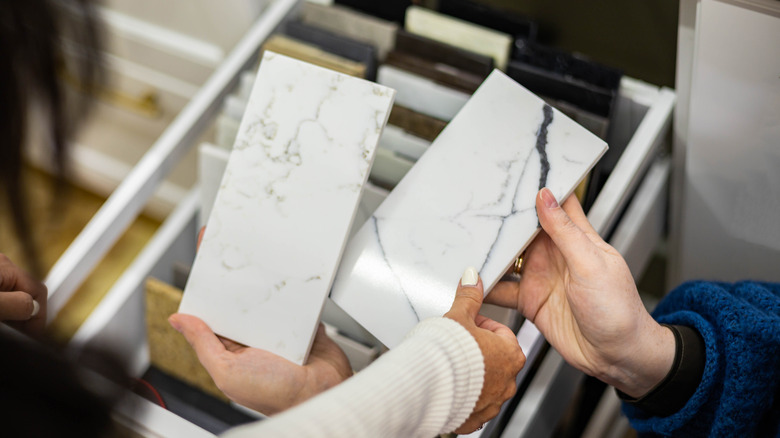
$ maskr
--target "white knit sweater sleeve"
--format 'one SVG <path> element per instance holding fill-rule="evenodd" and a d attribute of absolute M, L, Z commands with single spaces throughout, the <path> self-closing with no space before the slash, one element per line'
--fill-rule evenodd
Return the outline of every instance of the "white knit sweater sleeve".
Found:
<path fill-rule="evenodd" d="M 266 437 L 342 437 L 347 436 L 430 437 L 456 429 L 469 417 L 480 395 L 484 377 L 483 356 L 476 341 L 462 325 L 444 317 L 425 320 L 416 326 L 401 344 L 381 357 L 364 370 L 334 388 L 300 405 L 264 421 L 233 429 L 224 434 L 223 438 Z"/>

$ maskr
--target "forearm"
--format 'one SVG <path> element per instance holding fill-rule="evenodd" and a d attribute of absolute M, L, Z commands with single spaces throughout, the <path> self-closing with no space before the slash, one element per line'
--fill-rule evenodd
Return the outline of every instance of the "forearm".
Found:
<path fill-rule="evenodd" d="M 387 436 L 427 437 L 454 430 L 463 423 L 470 414 L 479 397 L 482 388 L 484 372 L 483 358 L 475 339 L 459 324 L 446 318 L 435 318 L 419 324 L 402 344 L 379 359 L 369 367 L 340 385 L 305 403 L 265 421 L 230 431 L 225 436 L 229 438 L 264 435 L 271 436 L 314 436 L 318 437 L 357 436 L 374 436 L 380 433 Z"/>

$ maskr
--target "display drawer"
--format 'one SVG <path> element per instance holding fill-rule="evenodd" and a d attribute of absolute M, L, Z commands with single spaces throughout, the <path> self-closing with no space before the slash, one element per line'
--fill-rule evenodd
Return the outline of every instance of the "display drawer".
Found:
<path fill-rule="evenodd" d="M 140 211 L 160 182 L 207 126 L 212 123 L 225 98 L 236 85 L 243 70 L 254 62 L 257 49 L 279 24 L 296 13 L 297 0 L 278 0 L 273 2 L 263 16 L 159 138 L 57 264 L 47 279 L 53 316 L 125 227 Z M 627 78 L 622 81 L 619 109 L 614 123 L 627 147 L 589 213 L 589 218 L 597 230 L 625 254 L 633 273 L 638 276 L 661 235 L 666 196 L 666 174 L 662 163 L 652 166 L 667 135 L 675 98 L 674 92 Z M 198 190 L 194 189 L 184 196 L 142 252 L 116 283 L 71 340 L 70 348 L 96 347 L 116 351 L 130 364 L 130 372 L 139 376 L 150 365 L 144 316 L 144 282 L 150 275 L 172 284 L 177 267 L 190 265 L 194 259 L 200 201 Z M 529 364 L 542 360 L 542 366 L 533 374 L 529 365 L 518 377 L 518 383 L 528 388 L 505 406 L 499 417 L 473 436 L 544 436 L 553 430 L 564 402 L 570 398 L 579 375 L 566 368 L 560 357 L 553 354 L 542 355 L 544 340 L 531 322 L 525 321 L 518 331 L 518 340 L 526 353 Z M 138 397 L 130 397 L 117 411 L 117 419 L 144 436 L 174 436 L 187 429 L 187 436 L 214 436 L 172 413 Z"/>

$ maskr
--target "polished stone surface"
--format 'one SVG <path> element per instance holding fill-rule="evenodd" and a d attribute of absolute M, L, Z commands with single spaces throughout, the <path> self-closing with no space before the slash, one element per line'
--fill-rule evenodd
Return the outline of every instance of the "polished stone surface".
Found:
<path fill-rule="evenodd" d="M 402 51 L 393 50 L 388 55 L 385 62 L 387 64 L 430 79 L 442 85 L 470 94 L 474 92 L 484 80 L 486 76 L 481 76 L 444 64 L 431 61 L 427 59 L 411 55 Z"/>
<path fill-rule="evenodd" d="M 396 32 L 398 28 L 397 24 L 338 5 L 327 6 L 306 2 L 301 11 L 301 19 L 304 23 L 314 26 L 360 41 L 371 44 L 377 49 L 378 60 L 383 61 L 387 53 L 394 48 Z"/>
<path fill-rule="evenodd" d="M 399 29 L 396 35 L 395 50 L 396 50 L 434 62 L 443 64 L 478 75 L 484 79 L 490 74 L 494 67 L 493 57 L 483 55 L 432 39 Z"/>
<path fill-rule="evenodd" d="M 389 65 L 381 65 L 378 71 L 377 82 L 397 91 L 396 102 L 401 105 L 416 111 L 441 120 L 450 121 L 466 103 L 471 95 L 447 86 L 439 84 L 432 80 Z"/>
<path fill-rule="evenodd" d="M 432 142 L 441 132 L 446 126 L 447 122 L 415 111 L 395 103 L 389 117 L 388 124 L 396 126 L 415 136 Z"/>
<path fill-rule="evenodd" d="M 355 213 L 362 188 L 367 178 L 378 140 L 392 104 L 393 91 L 373 83 L 343 75 L 266 51 L 202 241 L 186 288 L 180 311 L 199 316 L 218 334 L 246 345 L 268 350 L 299 364 L 305 361 Z"/>
<path fill-rule="evenodd" d="M 332 299 L 381 341 L 392 349 L 420 319 L 444 314 L 450 308 L 461 273 L 468 266 L 476 266 L 488 292 L 499 279 L 539 230 L 534 201 L 540 187 L 549 187 L 558 200 L 565 199 L 607 148 L 605 143 L 545 103 L 499 71 L 495 70 L 350 242 L 344 255 L 331 294 Z"/>
<path fill-rule="evenodd" d="M 377 61 L 377 56 L 375 47 L 369 44 L 365 43 L 298 21 L 290 22 L 285 25 L 285 33 L 289 36 L 296 39 L 316 46 L 335 55 L 364 64 L 366 69 L 365 78 L 374 81 L 376 77 Z"/>
<path fill-rule="evenodd" d="M 271 51 L 338 72 L 361 78 L 365 78 L 366 72 L 366 65 L 334 54 L 313 45 L 279 34 L 270 36 L 261 49 Z"/>
<path fill-rule="evenodd" d="M 448 44 L 494 58 L 496 68 L 505 69 L 509 58 L 513 43 L 513 38 L 506 34 L 417 6 L 412 6 L 407 9 L 405 26 L 407 31 Z"/>

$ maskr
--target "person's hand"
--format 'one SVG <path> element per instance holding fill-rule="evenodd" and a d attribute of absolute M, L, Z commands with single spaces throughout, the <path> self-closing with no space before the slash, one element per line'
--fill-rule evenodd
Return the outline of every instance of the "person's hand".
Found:
<path fill-rule="evenodd" d="M 473 432 L 498 414 L 503 403 L 516 393 L 516 376 L 525 364 L 525 357 L 518 344 L 515 334 L 507 327 L 497 322 L 478 314 L 483 301 L 483 284 L 474 268 L 468 268 L 461 279 L 452 307 L 444 316 L 454 320 L 464 326 L 476 340 L 483 354 L 485 370 L 483 388 L 472 414 L 455 432 L 461 434 Z"/>
<path fill-rule="evenodd" d="M 4 254 L 0 254 L 0 320 L 17 329 L 31 336 L 41 336 L 45 328 L 46 320 L 47 296 L 48 292 L 46 286 L 41 282 L 36 280 L 9 260 Z"/>
<path fill-rule="evenodd" d="M 172 326 L 184 336 L 196 352 L 199 360 L 211 376 L 218 388 L 235 402 L 268 415 L 277 413 L 302 402 L 334 386 L 351 376 L 352 372 L 349 362 L 342 350 L 325 334 L 324 326 L 320 323 L 307 363 L 301 366 L 267 351 L 248 347 L 219 337 L 199 318 L 184 314 L 174 314 L 168 319 Z"/>
<path fill-rule="evenodd" d="M 543 230 L 527 250 L 519 283 L 501 282 L 491 291 L 486 301 L 503 306 L 516 308 L 537 327 L 568 363 L 589 375 L 594 376 L 633 397 L 642 396 L 663 379 L 672 366 L 675 349 L 674 337 L 670 330 L 658 324 L 645 310 L 628 267 L 619 253 L 602 239 L 589 223 L 576 198 L 572 195 L 561 208 L 550 191 L 545 188 L 538 193 L 536 204 L 539 220 Z"/>

